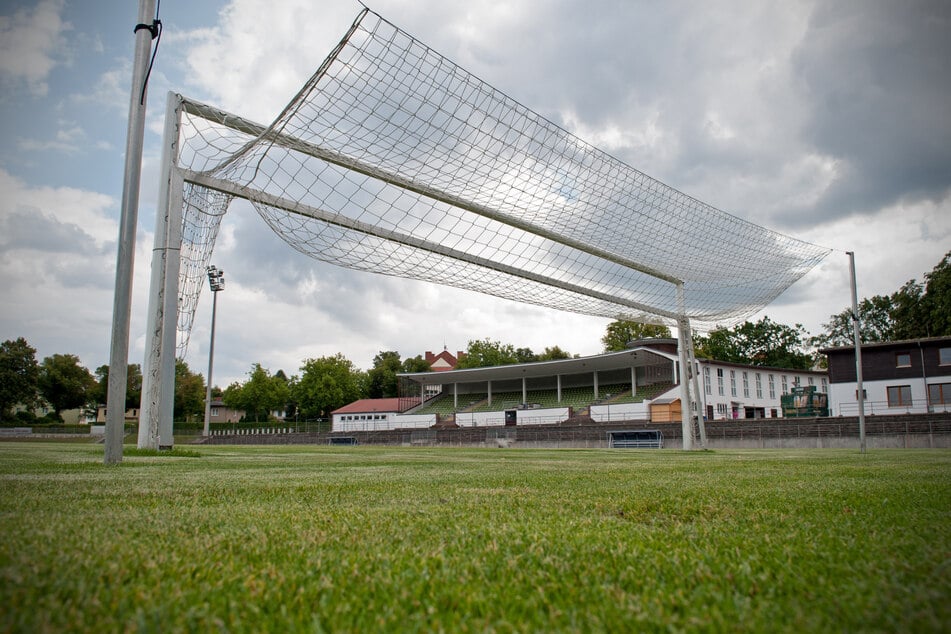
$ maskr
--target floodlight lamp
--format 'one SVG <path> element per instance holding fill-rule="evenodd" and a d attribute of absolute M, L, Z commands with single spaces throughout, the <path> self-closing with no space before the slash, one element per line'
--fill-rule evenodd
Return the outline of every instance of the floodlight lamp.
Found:
<path fill-rule="evenodd" d="M 216 268 L 213 264 L 207 268 L 207 271 L 210 289 L 215 293 L 224 289 L 224 271 Z"/>

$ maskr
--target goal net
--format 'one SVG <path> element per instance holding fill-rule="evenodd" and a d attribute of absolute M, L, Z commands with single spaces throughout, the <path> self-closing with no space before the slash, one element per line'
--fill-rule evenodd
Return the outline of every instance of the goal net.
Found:
<path fill-rule="evenodd" d="M 232 196 L 247 198 L 273 230 L 295 249 L 322 261 L 354 269 L 425 280 L 567 311 L 673 325 L 684 315 L 699 329 L 741 321 L 767 304 L 825 257 L 829 250 L 764 228 L 717 209 L 656 180 L 592 146 L 485 83 L 371 11 L 364 9 L 341 42 L 271 126 L 263 126 L 200 104 L 185 102 L 178 165 L 185 171 L 183 260 L 179 330 L 184 347 L 220 218 Z"/>
<path fill-rule="evenodd" d="M 734 324 L 765 306 L 824 258 L 830 250 L 767 229 L 717 209 L 652 178 L 582 140 L 479 79 L 368 9 L 363 10 L 334 50 L 273 123 L 265 125 L 171 94 L 166 124 L 165 186 L 153 259 L 153 287 L 143 417 L 150 418 L 147 433 L 140 425 L 140 445 L 154 443 L 158 418 L 171 416 L 167 384 L 172 381 L 176 334 L 165 315 L 177 310 L 178 357 L 184 356 L 196 306 L 222 217 L 234 197 L 246 199 L 279 236 L 295 249 L 318 260 L 353 269 L 423 280 L 572 312 L 676 326 L 680 334 L 682 394 L 703 434 L 697 401 L 690 397 L 690 328 Z"/>

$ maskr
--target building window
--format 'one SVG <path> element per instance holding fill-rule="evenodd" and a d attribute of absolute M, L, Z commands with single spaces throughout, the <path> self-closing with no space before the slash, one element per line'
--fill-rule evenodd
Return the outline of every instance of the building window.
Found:
<path fill-rule="evenodd" d="M 946 348 L 939 348 L 939 365 L 951 365 L 951 347 Z"/>
<path fill-rule="evenodd" d="M 828 392 L 828 384 L 827 379 L 823 377 L 822 379 L 821 377 L 821 384 L 822 390 L 824 393 Z"/>
<path fill-rule="evenodd" d="M 863 400 L 867 401 L 868 397 L 867 394 L 867 390 L 863 388 L 862 392 Z M 856 390 L 855 393 L 855 400 L 858 401 L 858 390 Z"/>
<path fill-rule="evenodd" d="M 743 380 L 743 387 L 744 397 L 749 398 L 750 394 L 749 385 L 749 381 L 748 372 L 744 371 L 742 376 Z"/>
<path fill-rule="evenodd" d="M 723 403 L 718 403 L 716 406 L 716 411 L 719 416 L 726 417 L 728 410 L 727 404 Z"/>
<path fill-rule="evenodd" d="M 761 373 L 756 373 L 755 376 L 756 396 L 759 400 L 763 398 L 762 383 Z"/>
<path fill-rule="evenodd" d="M 902 368 L 907 367 L 911 367 L 911 357 L 910 353 L 896 353 L 896 367 Z"/>
<path fill-rule="evenodd" d="M 717 369 L 718 393 L 721 397 L 725 395 L 724 386 L 724 375 L 722 367 Z"/>
<path fill-rule="evenodd" d="M 782 393 L 787 395 L 788 391 L 788 379 L 786 375 L 782 375 L 781 377 L 781 381 Z"/>
<path fill-rule="evenodd" d="M 815 382 L 814 379 L 815 378 L 811 376 L 809 377 L 808 378 L 808 383 L 810 386 L 814 386 Z"/>
<path fill-rule="evenodd" d="M 778 410 L 776 409 L 771 409 L 770 412 L 770 416 L 773 418 L 777 418 L 778 416 Z"/>
<path fill-rule="evenodd" d="M 773 374 L 769 374 L 768 377 L 769 399 L 776 399 L 775 386 L 775 378 Z"/>
<path fill-rule="evenodd" d="M 217 407 L 214 407 L 210 409 L 210 416 L 215 417 L 219 416 L 219 411 Z"/>
<path fill-rule="evenodd" d="M 951 404 L 951 383 L 946 383 L 942 384 L 933 384 L 928 386 L 929 401 L 932 405 L 945 404 Z"/>
<path fill-rule="evenodd" d="M 736 375 L 735 370 L 730 370 L 731 396 L 737 396 Z"/>
<path fill-rule="evenodd" d="M 710 371 L 709 367 L 703 367 L 703 373 L 705 393 L 708 395 L 712 394 Z"/>
<path fill-rule="evenodd" d="M 912 406 L 911 388 L 908 384 L 901 386 L 887 386 L 888 407 Z"/>

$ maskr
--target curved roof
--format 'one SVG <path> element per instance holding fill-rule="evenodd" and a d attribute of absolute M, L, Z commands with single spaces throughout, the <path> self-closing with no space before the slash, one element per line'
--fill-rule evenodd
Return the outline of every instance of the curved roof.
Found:
<path fill-rule="evenodd" d="M 435 372 L 413 373 L 401 373 L 397 375 L 422 385 L 436 385 L 546 377 L 647 366 L 676 360 L 676 355 L 663 352 L 643 346 L 622 351 L 578 358 L 456 370 Z"/>

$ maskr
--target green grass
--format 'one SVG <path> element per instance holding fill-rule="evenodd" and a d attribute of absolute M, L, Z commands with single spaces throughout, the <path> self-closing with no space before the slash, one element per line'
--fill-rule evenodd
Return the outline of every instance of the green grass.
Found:
<path fill-rule="evenodd" d="M 304 446 L 282 447 L 189 447 L 200 457 L 128 455 L 120 466 L 103 466 L 101 445 L 0 442 L 0 631 L 275 632 L 462 631 L 466 632 L 777 631 L 947 631 L 951 623 L 951 452 L 945 451 L 732 451 L 686 453 L 671 451 L 431 449 Z"/>

